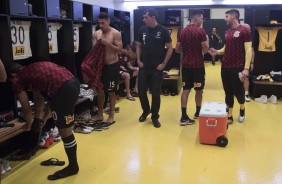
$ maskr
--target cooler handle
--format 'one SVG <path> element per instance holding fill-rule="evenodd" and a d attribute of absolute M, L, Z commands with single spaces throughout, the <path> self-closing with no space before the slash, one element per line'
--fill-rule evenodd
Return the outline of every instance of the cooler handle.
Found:
<path fill-rule="evenodd" d="M 206 126 L 210 126 L 213 127 L 217 126 L 217 120 L 213 118 L 208 118 L 206 121 Z"/>

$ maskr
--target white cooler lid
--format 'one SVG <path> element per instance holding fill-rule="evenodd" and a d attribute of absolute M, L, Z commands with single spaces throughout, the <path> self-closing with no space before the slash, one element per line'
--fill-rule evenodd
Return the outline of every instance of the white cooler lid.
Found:
<path fill-rule="evenodd" d="M 227 107 L 225 103 L 217 102 L 206 102 L 202 105 L 199 116 L 214 117 L 225 117 L 227 116 L 227 112 L 226 111 Z"/>

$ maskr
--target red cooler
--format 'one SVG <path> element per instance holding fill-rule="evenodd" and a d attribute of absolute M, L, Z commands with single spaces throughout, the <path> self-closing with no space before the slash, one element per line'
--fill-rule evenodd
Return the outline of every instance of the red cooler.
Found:
<path fill-rule="evenodd" d="M 199 118 L 199 140 L 201 144 L 206 144 L 217 145 L 221 147 L 225 147 L 228 143 L 228 139 L 226 138 L 227 124 L 227 107 L 225 103 L 215 102 L 205 102 L 202 106 L 200 111 Z"/>

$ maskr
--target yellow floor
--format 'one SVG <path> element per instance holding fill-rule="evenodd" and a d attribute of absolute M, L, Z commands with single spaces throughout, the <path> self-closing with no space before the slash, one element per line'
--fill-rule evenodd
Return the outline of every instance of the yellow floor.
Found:
<path fill-rule="evenodd" d="M 180 95 L 177 96 L 162 96 L 162 101 L 160 113 L 160 120 L 162 127 L 158 129 L 153 127 L 149 118 L 143 123 L 137 122 L 141 112 L 139 101 L 122 100 L 117 104 L 121 109 L 120 113 L 116 114 L 116 124 L 112 125 L 108 130 L 89 134 L 75 134 L 78 145 L 78 157 L 80 168 L 79 174 L 68 178 L 55 181 L 48 181 L 46 177 L 62 167 L 54 166 L 48 167 L 40 166 L 41 161 L 54 157 L 66 160 L 62 142 L 45 151 L 41 154 L 37 154 L 33 159 L 15 172 L 4 178 L 1 184 L 42 184 L 46 183 L 61 184 L 199 184 L 282 184 L 282 131 L 281 110 L 282 104 L 281 100 L 276 104 L 262 104 L 252 101 L 246 104 L 246 120 L 242 125 L 236 121 L 228 129 L 228 135 L 229 144 L 224 148 L 200 144 L 198 138 L 198 121 L 195 125 L 182 127 L 178 125 L 180 117 Z M 204 101 L 211 101 L 224 102 L 224 97 L 220 76 L 220 64 L 213 65 L 206 63 L 206 87 L 204 93 Z M 189 99 L 188 114 L 193 117 L 195 110 L 194 91 Z M 238 104 L 234 108 L 234 116 L 238 117 Z"/>

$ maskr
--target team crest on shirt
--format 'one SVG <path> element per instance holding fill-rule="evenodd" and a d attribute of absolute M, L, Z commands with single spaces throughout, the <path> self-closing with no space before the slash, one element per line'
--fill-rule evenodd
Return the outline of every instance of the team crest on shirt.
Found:
<path fill-rule="evenodd" d="M 145 43 L 146 37 L 146 33 L 143 33 L 143 38 L 142 36 L 143 40 L 143 45 L 146 45 L 146 41 Z"/>
<path fill-rule="evenodd" d="M 160 38 L 161 36 L 161 32 L 159 31 L 158 33 L 157 31 L 156 38 Z"/>
<path fill-rule="evenodd" d="M 68 124 L 74 121 L 74 115 L 67 115 L 69 116 L 64 116 L 66 121 L 66 124 Z"/>
<path fill-rule="evenodd" d="M 233 35 L 233 37 L 237 37 L 235 38 L 239 37 L 240 33 L 240 31 L 235 31 Z"/>

